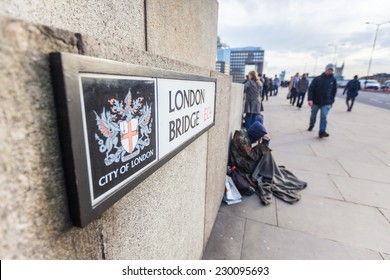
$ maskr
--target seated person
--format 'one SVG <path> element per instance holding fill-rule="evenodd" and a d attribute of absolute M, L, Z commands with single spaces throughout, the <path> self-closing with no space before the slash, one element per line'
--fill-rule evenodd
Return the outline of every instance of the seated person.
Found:
<path fill-rule="evenodd" d="M 269 145 L 270 138 L 266 131 L 265 127 L 264 127 L 262 122 L 262 118 L 261 117 L 261 122 L 259 121 L 254 122 L 247 132 L 248 133 L 248 137 L 252 144 L 253 146 L 253 143 L 261 143 L 267 146 Z"/>
<path fill-rule="evenodd" d="M 252 124 L 248 130 L 244 128 L 240 130 L 235 132 L 233 137 L 231 149 L 232 163 L 244 172 L 249 174 L 252 173 L 261 158 L 264 149 L 268 149 L 270 139 L 268 135 L 264 126 L 258 121 L 257 121 Z"/>
<path fill-rule="evenodd" d="M 271 151 L 268 147 L 270 139 L 263 125 L 258 120 L 252 124 L 248 130 L 245 129 L 237 130 L 234 134 L 231 145 L 230 164 L 237 170 L 237 174 L 248 179 L 248 184 L 256 186 L 256 193 L 263 204 L 267 205 L 271 202 L 273 195 L 290 204 L 297 202 L 300 198 L 298 191 L 303 189 L 307 186 L 306 182 L 300 180 L 292 173 L 283 166 L 277 166 L 273 157 Z"/>

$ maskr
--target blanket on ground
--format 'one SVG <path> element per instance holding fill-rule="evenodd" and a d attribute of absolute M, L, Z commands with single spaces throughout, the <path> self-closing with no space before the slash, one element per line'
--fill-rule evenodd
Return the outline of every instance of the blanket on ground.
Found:
<path fill-rule="evenodd" d="M 299 191 L 303 189 L 307 186 L 307 183 L 299 179 L 291 172 L 283 166 L 279 166 L 276 164 L 271 152 L 272 151 L 268 146 L 261 143 L 258 144 L 253 147 L 249 138 L 246 129 L 239 130 L 241 131 L 236 131 L 232 140 L 229 161 L 231 166 L 235 166 L 241 173 L 249 175 L 247 179 L 252 179 L 252 185 L 256 187 L 256 192 L 262 202 L 267 205 L 271 202 L 273 196 L 274 196 L 290 204 L 297 202 L 300 198 Z"/>

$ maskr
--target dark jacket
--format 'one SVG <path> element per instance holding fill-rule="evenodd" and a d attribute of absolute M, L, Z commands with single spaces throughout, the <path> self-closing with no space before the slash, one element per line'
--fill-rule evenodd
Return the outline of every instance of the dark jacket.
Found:
<path fill-rule="evenodd" d="M 307 92 L 309 83 L 308 78 L 307 80 L 304 76 L 303 78 L 299 80 L 298 85 L 298 92 L 305 93 Z"/>
<path fill-rule="evenodd" d="M 245 129 L 235 131 L 232 142 L 231 149 L 231 160 L 232 164 L 236 166 L 240 170 L 247 174 L 251 174 L 256 167 L 264 152 L 271 150 L 266 146 L 260 143 L 253 147 L 249 137 L 246 129 Z"/>
<path fill-rule="evenodd" d="M 355 79 L 353 79 L 348 82 L 344 90 L 343 95 L 347 90 L 347 97 L 352 98 L 352 97 L 356 97 L 358 94 L 358 90 L 360 90 L 360 84 L 359 80 Z"/>
<path fill-rule="evenodd" d="M 245 99 L 245 106 L 244 110 L 246 114 L 247 113 L 260 114 L 263 110 L 261 101 L 260 96 L 261 96 L 262 86 L 260 82 L 256 82 L 252 80 L 250 80 L 246 82 L 244 86 L 244 90 L 246 94 Z"/>
<path fill-rule="evenodd" d="M 335 96 L 337 91 L 337 84 L 336 80 L 333 75 L 326 75 L 325 73 L 315 78 L 310 85 L 309 90 L 308 97 L 308 101 L 313 101 L 313 104 L 320 106 L 329 105 L 333 104 L 335 100 Z"/>

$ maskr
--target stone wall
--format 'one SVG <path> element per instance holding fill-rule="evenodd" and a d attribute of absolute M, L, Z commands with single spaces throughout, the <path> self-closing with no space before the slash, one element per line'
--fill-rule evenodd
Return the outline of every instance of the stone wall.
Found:
<path fill-rule="evenodd" d="M 231 82 L 230 77 L 212 72 L 215 49 L 216 32 L 217 2 L 213 0 L 207 1 L 163 1 L 171 8 L 186 13 L 194 9 L 205 22 L 198 26 L 205 35 L 201 36 L 197 33 L 186 36 L 184 31 L 164 38 L 156 32 L 146 32 L 148 22 L 158 21 L 158 15 L 166 18 L 168 13 L 159 13 L 158 1 L 126 1 L 126 12 L 111 1 L 88 1 L 84 5 L 74 1 L 43 1 L 28 1 L 32 5 L 22 6 L 24 1 L 0 2 L 0 96 L 1 100 L 0 107 L 0 201 L 0 259 L 200 259 L 214 222 L 224 190 L 228 132 L 230 125 Z M 68 52 L 193 74 L 217 77 L 216 125 L 179 153 L 85 228 L 73 227 L 69 215 L 59 143 L 53 90 L 51 83 L 48 54 L 59 51 Z M 163 49 L 158 49 L 158 40 L 184 41 L 189 38 L 198 40 L 199 45 L 193 49 L 171 48 L 168 43 Z M 122 21 L 111 23 L 121 17 L 134 21 L 134 26 L 127 28 Z M 169 21 L 171 25 L 178 26 L 182 24 L 177 15 Z M 187 22 L 187 30 L 197 29 Z M 89 5 L 99 2 L 92 10 Z M 61 18 L 56 18 L 56 13 L 62 13 Z"/>
<path fill-rule="evenodd" d="M 232 83 L 231 88 L 229 116 L 229 138 L 230 140 L 232 136 L 231 134 L 236 130 L 237 130 L 241 129 L 242 123 L 242 118 L 244 110 L 244 105 L 243 107 L 244 99 L 244 84 Z"/>
<path fill-rule="evenodd" d="M 145 36 L 145 15 L 144 0 L 119 1 L 105 0 L 86 0 L 82 1 L 74 0 L 11 0 L 0 0 L 0 14 L 14 18 L 37 24 L 41 24 L 56 28 L 72 31 L 74 33 L 79 33 L 97 38 L 102 42 L 106 41 L 118 43 L 140 50 L 145 50 L 146 37 Z"/>
<path fill-rule="evenodd" d="M 218 7 L 218 0 L 134 0 L 128 1 L 94 0 L 79 1 L 75 0 L 60 1 L 56 0 L 11 0 L 0 0 L 0 14 L 30 22 L 67 30 L 96 38 L 101 42 L 105 41 L 147 51 L 162 56 L 205 68 L 214 69 L 217 51 L 216 46 Z"/>
<path fill-rule="evenodd" d="M 147 22 L 147 50 L 155 54 L 157 54 L 194 65 L 211 69 L 215 69 L 216 54 L 217 15 L 218 5 L 217 1 L 203 0 L 185 0 L 185 5 L 178 5 L 176 0 L 164 0 L 164 6 L 160 0 L 146 0 Z"/>

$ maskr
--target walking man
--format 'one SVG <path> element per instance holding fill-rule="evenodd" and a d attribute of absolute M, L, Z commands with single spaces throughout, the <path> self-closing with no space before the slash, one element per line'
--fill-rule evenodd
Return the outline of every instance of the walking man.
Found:
<path fill-rule="evenodd" d="M 347 103 L 347 111 L 350 113 L 354 104 L 355 99 L 358 95 L 358 90 L 360 90 L 360 83 L 357 75 L 355 75 L 353 80 L 350 80 L 347 84 L 343 92 L 343 96 L 347 91 L 346 105 Z M 349 104 L 349 101 L 351 101 L 351 104 Z"/>
<path fill-rule="evenodd" d="M 298 85 L 298 92 L 297 103 L 297 107 L 300 109 L 302 106 L 303 105 L 305 96 L 308 89 L 309 83 L 309 82 L 306 76 L 307 76 L 307 74 L 303 74 L 302 78 L 299 80 Z"/>
<path fill-rule="evenodd" d="M 311 108 L 310 124 L 308 130 L 308 131 L 312 131 L 315 124 L 318 111 L 320 110 L 320 122 L 319 137 L 321 138 L 330 136 L 326 131 L 327 123 L 327 115 L 333 104 L 335 100 L 335 96 L 337 91 L 337 85 L 336 80 L 333 75 L 334 67 L 333 63 L 326 66 L 325 72 L 320 75 L 313 80 L 309 87 L 308 98 L 308 104 Z"/>
<path fill-rule="evenodd" d="M 275 89 L 274 93 L 275 97 L 278 93 L 278 89 L 280 85 L 280 80 L 275 73 L 274 84 L 274 91 Z"/>
<path fill-rule="evenodd" d="M 294 106 L 297 96 L 297 91 L 298 83 L 300 79 L 299 78 L 299 73 L 297 72 L 293 78 L 291 80 L 289 85 L 290 93 L 290 104 L 292 104 Z"/>

